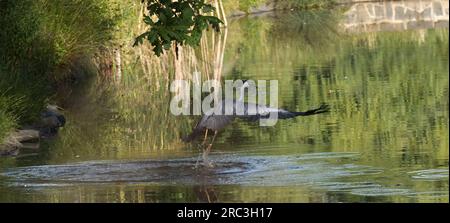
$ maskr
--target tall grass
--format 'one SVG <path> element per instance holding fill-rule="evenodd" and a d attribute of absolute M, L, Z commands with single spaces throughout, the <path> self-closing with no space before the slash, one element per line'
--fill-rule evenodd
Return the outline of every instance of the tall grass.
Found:
<path fill-rule="evenodd" d="M 11 97 L 7 97 L 1 94 L 0 95 L 0 140 L 6 137 L 9 132 L 13 130 L 16 126 L 16 116 L 10 111 L 15 109 L 16 111 L 17 107 L 21 107 L 20 104 L 20 100 Z"/>
<path fill-rule="evenodd" d="M 178 60 L 179 64 L 174 64 L 174 55 L 170 52 L 160 58 L 156 57 L 148 46 L 136 48 L 131 47 L 135 37 L 146 28 L 142 21 L 142 15 L 145 11 L 140 0 L 25 0 L 20 2 L 9 0 L 0 0 L 1 10 L 0 25 L 3 29 L 0 35 L 0 83 L 1 97 L 10 98 L 20 98 L 22 102 L 19 108 L 9 109 L 8 114 L 14 114 L 14 119 L 2 114 L 2 120 L 8 120 L 16 125 L 31 122 L 36 119 L 40 111 L 47 102 L 55 100 L 58 89 L 64 88 L 84 77 L 88 73 L 99 73 L 102 78 L 115 77 L 117 70 L 123 70 L 124 81 L 130 78 L 139 78 L 128 72 L 126 68 L 132 64 L 141 66 L 146 77 L 155 84 L 156 88 L 160 87 L 164 81 L 175 77 L 171 75 L 188 67 L 196 61 L 182 59 Z M 183 52 L 186 58 L 193 58 L 194 50 L 186 47 Z M 123 68 L 118 66 L 116 57 L 124 61 Z M 6 108 L 0 108 L 1 113 L 6 115 Z M 1 121 L 5 126 L 8 121 Z"/>
<path fill-rule="evenodd" d="M 0 34 L 0 123 L 0 142 L 7 130 L 16 125 L 31 122 L 36 119 L 40 111 L 46 103 L 53 100 L 58 87 L 63 83 L 79 78 L 82 74 L 76 72 L 80 66 L 85 66 L 78 61 L 91 62 L 83 58 L 93 58 L 96 52 L 113 44 L 114 33 L 119 14 L 119 0 L 23 0 L 19 1 L 9 0 L 0 0 L 0 26 L 2 30 Z M 19 99 L 21 101 L 20 105 L 10 106 Z"/>
<path fill-rule="evenodd" d="M 20 99 L 22 103 L 18 106 L 0 106 L 1 121 L 0 126 L 13 126 L 31 122 L 36 119 L 40 111 L 47 102 L 55 100 L 55 94 L 59 88 L 70 86 L 71 82 L 93 72 L 84 72 L 80 67 L 90 67 L 92 63 L 100 68 L 99 73 L 114 75 L 115 70 L 109 68 L 116 66 L 114 56 L 123 56 L 125 61 L 129 60 L 131 55 L 129 47 L 120 47 L 130 44 L 142 26 L 142 15 L 144 11 L 139 0 L 24 0 L 20 1 L 8 0 L 0 0 L 0 26 L 3 30 L 0 34 L 0 96 L 4 105 Z M 167 75 L 174 66 L 179 66 L 183 64 L 173 64 L 173 59 L 169 54 L 158 59 L 141 48 L 138 55 L 148 58 L 140 61 L 143 68 L 147 73 L 152 73 L 155 82 L 159 82 L 160 75 Z M 239 1 L 231 0 L 225 2 L 226 12 L 237 9 L 247 11 L 251 8 L 263 4 L 266 0 L 247 0 Z M 207 54 L 203 49 L 201 61 L 187 60 L 186 66 L 193 63 L 204 63 L 213 54 Z M 191 49 L 185 49 L 187 56 L 200 53 Z M 211 42 L 202 41 L 203 48 L 211 46 Z M 5 135 L 6 127 L 2 127 L 0 136 Z M 215 69 L 206 69 L 206 73 Z M 101 71 L 102 66 L 107 69 Z M 122 51 L 128 51 L 118 55 Z"/>

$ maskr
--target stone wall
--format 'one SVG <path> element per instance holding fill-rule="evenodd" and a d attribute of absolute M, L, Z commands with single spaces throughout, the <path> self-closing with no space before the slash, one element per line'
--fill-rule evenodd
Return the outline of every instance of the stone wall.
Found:
<path fill-rule="evenodd" d="M 344 29 L 350 32 L 361 32 L 384 31 L 392 31 L 412 29 L 445 28 L 449 27 L 449 0 L 409 0 L 407 1 L 394 1 L 372 2 L 355 3 L 351 5 L 349 10 L 345 13 L 345 17 L 341 24 L 344 26 Z"/>

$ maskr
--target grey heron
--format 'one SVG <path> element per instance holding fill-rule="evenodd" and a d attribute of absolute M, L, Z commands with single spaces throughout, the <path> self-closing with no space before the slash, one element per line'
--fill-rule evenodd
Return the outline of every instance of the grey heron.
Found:
<path fill-rule="evenodd" d="M 203 152 L 203 162 L 208 165 L 207 158 L 218 132 L 226 127 L 236 118 L 248 121 L 257 121 L 261 119 L 266 119 L 270 118 L 272 113 L 276 113 L 278 119 L 290 119 L 299 116 L 309 116 L 324 113 L 329 111 L 329 107 L 327 104 L 323 104 L 318 108 L 313 109 L 301 112 L 295 111 L 290 111 L 278 108 L 246 102 L 245 104 L 244 99 L 245 88 L 250 86 L 248 81 L 245 80 L 240 90 L 240 98 L 236 100 L 222 100 L 218 109 L 222 111 L 219 115 L 209 112 L 209 114 L 204 114 L 200 120 L 193 129 L 191 134 L 183 138 L 183 141 L 190 142 L 200 136 L 204 135 L 202 146 L 205 146 L 208 136 L 209 131 L 213 132 L 213 136 L 210 143 Z M 227 104 L 233 106 L 232 114 L 229 115 L 225 114 L 225 107 Z M 237 109 L 240 105 L 243 112 L 238 114 Z"/>

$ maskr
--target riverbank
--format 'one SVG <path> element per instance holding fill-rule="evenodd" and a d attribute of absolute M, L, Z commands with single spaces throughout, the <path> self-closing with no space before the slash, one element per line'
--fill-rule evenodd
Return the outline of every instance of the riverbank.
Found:
<path fill-rule="evenodd" d="M 344 12 L 332 9 L 299 11 L 285 11 L 230 20 L 227 31 L 226 46 L 220 45 L 216 34 L 215 48 L 224 49 L 222 79 L 279 80 L 279 106 L 291 110 L 304 110 L 324 102 L 332 105 L 332 112 L 320 116 L 281 120 L 272 128 L 261 128 L 258 124 L 237 120 L 217 136 L 210 158 L 218 165 L 210 171 L 193 171 L 199 152 L 201 139 L 191 144 L 181 142 L 180 137 L 189 134 L 199 117 L 174 116 L 170 113 L 168 100 L 173 96 L 167 89 L 174 77 L 174 71 L 153 56 L 147 47 L 137 48 L 126 45 L 121 49 L 123 74 L 121 82 L 111 86 L 110 82 L 94 78 L 79 84 L 64 106 L 68 123 L 54 140 L 42 142 L 40 150 L 22 150 L 18 157 L 0 159 L 1 202 L 207 202 L 206 191 L 214 201 L 226 202 L 448 202 L 448 29 L 426 29 L 386 32 L 346 32 L 343 25 L 352 23 L 346 16 L 356 15 L 360 23 L 387 21 L 381 18 L 360 20 L 360 14 L 352 9 L 379 8 L 360 3 L 346 7 Z M 203 65 L 214 64 L 214 51 L 195 51 L 195 58 L 191 48 L 184 48 L 179 58 L 185 58 L 182 69 L 188 79 L 192 73 L 185 68 L 193 63 L 204 75 Z M 416 3 L 417 14 L 422 12 L 424 0 Z M 163 72 L 156 73 L 153 69 L 160 65 Z M 207 42 L 212 45 L 212 38 L 208 35 Z"/>
<path fill-rule="evenodd" d="M 146 58 L 141 62 L 146 73 L 152 73 L 152 81 L 158 84 L 162 76 L 166 79 L 170 79 L 177 70 L 174 66 L 172 55 L 166 55 L 161 58 L 156 57 L 152 52 L 145 48 L 131 49 L 122 45 L 129 46 L 133 41 L 146 27 L 142 22 L 143 8 L 139 0 L 94 0 L 65 2 L 57 0 L 46 0 L 36 1 L 26 0 L 25 4 L 2 0 L 0 10 L 3 16 L 0 20 L 0 25 L 5 28 L 0 36 L 0 142 L 12 134 L 15 130 L 21 126 L 35 122 L 39 119 L 39 115 L 48 103 L 58 104 L 65 108 L 65 99 L 70 96 L 73 86 L 90 76 L 100 76 L 103 82 L 114 82 L 120 80 L 128 73 L 123 67 L 127 60 L 138 58 Z M 269 1 L 263 0 L 247 0 L 243 1 L 232 0 L 223 2 L 228 17 L 272 11 L 279 9 L 298 9 L 328 7 L 336 4 L 358 2 L 358 0 L 337 0 L 333 1 L 323 0 L 294 1 L 288 0 Z M 208 48 L 208 44 L 203 44 L 202 48 Z M 139 52 L 130 52 L 135 50 Z"/>
<path fill-rule="evenodd" d="M 89 76 L 99 76 L 108 81 L 118 81 L 122 75 L 121 61 L 127 57 L 127 52 L 122 52 L 121 46 L 130 44 L 145 26 L 141 25 L 143 8 L 140 0 L 79 0 L 67 2 L 56 0 L 49 0 L 17 2 L 4 0 L 0 2 L 0 11 L 2 15 L 0 19 L 0 26 L 5 27 L 0 35 L 0 142 L 11 136 L 21 126 L 36 122 L 48 103 L 57 104 L 64 106 L 64 99 L 68 97 L 74 84 Z M 233 10 L 232 4 L 238 5 L 240 10 L 251 9 L 264 1 L 252 0 L 244 1 L 226 1 L 225 5 L 228 12 Z M 167 57 L 159 58 L 152 54 L 145 54 L 152 63 L 173 70 L 172 60 Z M 149 72 L 153 72 L 157 75 L 165 75 L 166 71 L 156 68 L 149 68 Z M 312 0 L 308 3 L 329 2 L 321 0 Z"/>
<path fill-rule="evenodd" d="M 87 76 L 98 74 L 98 62 L 95 58 L 101 58 L 104 63 L 111 63 L 112 59 L 108 52 L 120 43 L 120 35 L 116 32 L 128 17 L 122 15 L 136 8 L 135 0 L 127 1 L 128 7 L 121 7 L 123 1 L 111 0 L 77 0 L 73 1 L 43 0 L 38 1 L 26 0 L 18 2 L 5 0 L 0 2 L 0 24 L 2 31 L 0 35 L 0 142 L 4 141 L 8 136 L 12 136 L 18 127 L 32 124 L 38 121 L 42 112 L 48 103 L 61 103 L 66 95 L 61 95 L 57 92 L 71 92 L 70 88 L 81 79 Z"/>

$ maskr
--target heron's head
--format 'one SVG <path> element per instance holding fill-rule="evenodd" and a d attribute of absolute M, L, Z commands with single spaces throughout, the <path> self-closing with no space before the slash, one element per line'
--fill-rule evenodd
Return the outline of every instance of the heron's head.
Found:
<path fill-rule="evenodd" d="M 252 81 L 246 80 L 248 79 L 243 79 L 242 81 L 243 83 L 242 88 L 247 88 L 251 86 Z"/>

